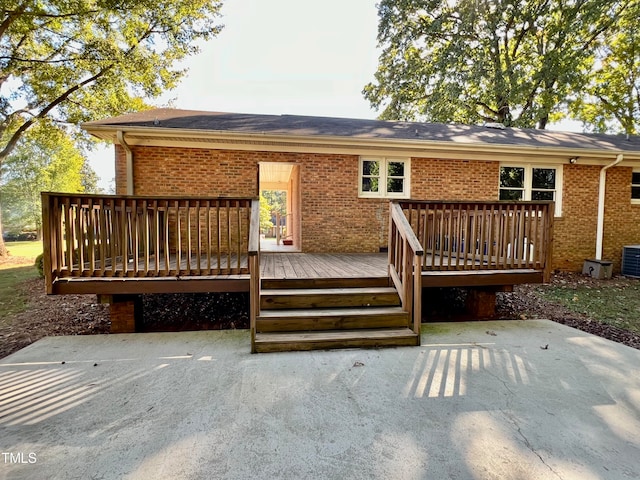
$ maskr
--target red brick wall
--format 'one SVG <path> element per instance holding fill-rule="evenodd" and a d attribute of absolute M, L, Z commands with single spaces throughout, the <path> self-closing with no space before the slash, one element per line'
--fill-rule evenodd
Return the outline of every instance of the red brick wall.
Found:
<path fill-rule="evenodd" d="M 621 268 L 622 247 L 626 245 L 635 245 L 640 244 L 640 205 L 630 203 L 631 193 L 632 168 L 622 167 L 615 167 L 607 171 L 607 193 L 605 205 L 605 213 L 603 258 L 614 261 L 614 266 Z"/>
<path fill-rule="evenodd" d="M 258 162 L 285 162 L 300 165 L 300 185 L 302 250 L 306 252 L 374 252 L 387 244 L 388 218 L 388 199 L 358 199 L 358 156 L 352 155 L 257 152 L 159 147 L 134 147 L 134 193 L 141 195 L 192 195 L 253 197 L 257 195 Z M 584 259 L 593 257 L 595 253 L 598 183 L 600 166 L 563 165 L 563 215 L 555 221 L 553 267 L 564 270 L 581 270 Z M 411 158 L 411 198 L 419 200 L 493 200 L 498 198 L 499 162 Z M 615 167 L 608 172 L 604 258 L 614 260 L 616 269 L 620 268 L 621 249 L 623 245 L 640 243 L 640 206 L 630 204 L 631 168 Z M 121 147 L 116 147 L 116 189 L 118 193 L 126 193 L 125 155 Z"/>
<path fill-rule="evenodd" d="M 298 164 L 300 168 L 302 250 L 309 252 L 374 252 L 387 243 L 386 236 L 386 220 L 387 200 L 358 199 L 358 157 L 346 155 L 303 154 L 268 152 L 246 152 L 219 150 L 158 147 L 134 147 L 134 191 L 136 195 L 177 195 L 230 196 L 257 197 L 258 162 L 285 162 Z M 117 193 L 125 193 L 125 158 L 123 152 L 117 152 Z"/>
<path fill-rule="evenodd" d="M 599 166 L 571 165 L 564 165 L 563 172 L 563 206 L 562 217 L 555 219 L 553 254 L 553 262 L 554 268 L 565 270 L 581 270 L 583 261 L 588 258 L 594 258 L 595 251 L 597 216 Z"/>
<path fill-rule="evenodd" d="M 437 159 L 411 158 L 411 198 L 417 200 L 496 200 L 498 196 L 499 162 Z"/>

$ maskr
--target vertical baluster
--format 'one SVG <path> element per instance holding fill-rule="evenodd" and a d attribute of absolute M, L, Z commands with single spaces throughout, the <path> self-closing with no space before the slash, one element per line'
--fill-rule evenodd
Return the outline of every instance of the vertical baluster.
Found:
<path fill-rule="evenodd" d="M 211 274 L 211 253 L 212 248 L 211 227 L 211 201 L 207 199 L 206 204 L 206 218 L 207 240 L 206 252 L 207 258 L 207 275 Z"/>
<path fill-rule="evenodd" d="M 455 243 L 452 248 L 454 249 L 454 254 L 456 258 L 455 265 L 455 269 L 457 270 L 461 269 L 460 265 L 460 261 L 463 254 L 463 247 L 462 243 L 463 231 L 463 226 L 464 222 L 463 220 L 464 212 L 462 203 L 458 203 L 457 207 L 456 222 L 454 226 Z"/>
<path fill-rule="evenodd" d="M 491 209 L 489 215 L 487 212 L 487 207 L 486 203 L 483 203 L 482 208 L 481 218 L 479 223 L 480 229 L 478 236 L 478 247 L 479 269 L 485 268 L 485 263 L 486 255 L 488 255 L 489 241 L 489 237 L 488 233 L 490 232 L 489 226 Z"/>
<path fill-rule="evenodd" d="M 182 252 L 181 219 L 180 204 L 178 200 L 174 201 L 174 205 L 176 212 L 176 274 L 179 275 L 181 271 L 182 263 Z"/>
<path fill-rule="evenodd" d="M 170 204 L 168 200 L 163 201 L 164 208 L 162 221 L 163 227 L 164 237 L 163 241 L 164 249 L 164 267 L 163 276 L 169 276 L 171 271 L 170 258 L 171 253 L 170 234 Z"/>
<path fill-rule="evenodd" d="M 237 265 L 238 273 L 240 273 L 242 254 L 242 241 L 243 237 L 242 233 L 241 222 L 242 219 L 241 212 L 242 207 L 240 199 L 237 202 L 237 246 L 236 250 L 237 258 Z"/>
<path fill-rule="evenodd" d="M 82 275 L 85 257 L 84 252 L 83 223 L 82 200 L 77 197 L 73 199 L 75 210 L 74 236 L 75 246 L 77 249 L 76 253 L 77 259 L 77 275 Z"/>
<path fill-rule="evenodd" d="M 56 242 L 56 247 L 55 251 L 56 259 L 54 273 L 55 271 L 55 276 L 59 276 L 64 264 L 64 231 L 65 227 L 64 222 L 64 212 L 65 208 L 64 205 L 60 205 L 60 199 L 57 195 L 53 200 L 53 209 L 55 230 Z"/>
<path fill-rule="evenodd" d="M 150 265 L 150 258 L 152 245 L 150 228 L 149 209 L 148 200 L 144 199 L 142 202 L 141 213 L 141 223 L 140 221 L 143 246 L 144 266 L 144 276 L 149 275 Z"/>
<path fill-rule="evenodd" d="M 117 272 L 117 261 L 119 250 L 120 235 L 119 234 L 119 218 L 117 212 L 117 207 L 115 199 L 111 198 L 109 202 L 110 206 L 109 211 L 109 224 L 110 246 L 111 268 L 111 275 L 114 276 Z"/>
<path fill-rule="evenodd" d="M 192 259 L 191 260 L 192 248 L 191 221 L 191 204 L 190 200 L 186 200 L 185 204 L 186 226 L 186 274 L 190 275 Z"/>
<path fill-rule="evenodd" d="M 509 207 L 504 207 L 500 204 L 498 208 L 498 213 L 496 217 L 495 236 L 496 234 L 496 268 L 500 269 L 505 268 L 506 260 L 506 256 L 503 250 L 503 239 L 504 235 L 505 225 L 508 215 L 508 211 L 504 211 Z"/>
<path fill-rule="evenodd" d="M 153 249 L 154 253 L 154 272 L 155 276 L 158 276 L 160 268 L 161 251 L 160 234 L 159 209 L 159 203 L 157 199 L 152 201 L 152 217 L 153 239 L 154 245 Z"/>
<path fill-rule="evenodd" d="M 88 196 L 87 201 L 86 217 L 87 219 L 85 228 L 86 228 L 87 241 L 88 267 L 88 272 L 89 276 L 95 276 L 95 260 L 96 238 L 96 229 L 97 227 L 95 219 L 95 214 L 93 202 L 93 198 Z"/>
<path fill-rule="evenodd" d="M 430 250 L 433 257 L 433 247 L 431 231 L 432 227 L 432 223 L 430 217 L 431 206 L 428 203 L 424 205 L 424 216 L 422 234 L 423 240 L 422 242 L 425 252 L 422 259 L 421 258 L 422 263 L 421 268 L 423 270 L 426 265 L 428 255 Z"/>
<path fill-rule="evenodd" d="M 120 246 L 122 262 L 122 276 L 127 276 L 129 268 L 128 264 L 129 250 L 129 224 L 127 208 L 127 201 L 122 198 L 120 203 L 121 207 L 120 226 L 121 242 Z"/>
<path fill-rule="evenodd" d="M 132 272 L 133 276 L 138 276 L 139 264 L 139 237 L 138 206 L 137 199 L 130 199 L 130 215 L 128 215 L 128 222 L 129 220 L 128 230 L 130 238 L 129 243 L 132 255 L 133 264 L 132 267 Z"/>
<path fill-rule="evenodd" d="M 196 237 L 197 241 L 196 248 L 196 267 L 197 275 L 201 275 L 201 267 L 202 245 L 201 222 L 200 214 L 201 216 L 200 205 L 200 200 L 196 200 L 195 205 L 196 232 L 197 233 Z"/>
<path fill-rule="evenodd" d="M 98 241 L 97 250 L 98 254 L 99 270 L 96 274 L 98 276 L 104 276 L 105 271 L 106 249 L 105 223 L 104 204 L 104 198 L 99 198 L 97 204 L 96 220 L 97 224 L 97 243 Z"/>
<path fill-rule="evenodd" d="M 229 200 L 226 200 L 226 214 L 227 242 L 226 246 L 227 258 L 227 273 L 230 273 L 231 263 L 232 262 L 231 257 L 231 253 L 232 249 L 231 244 L 232 239 L 231 238 L 231 222 L 230 209 L 231 205 Z"/>
<path fill-rule="evenodd" d="M 73 245 L 72 243 L 73 239 L 72 235 L 73 215 L 71 208 L 70 199 L 67 195 L 66 197 L 65 195 L 63 204 L 64 212 L 65 236 L 65 261 L 67 269 L 67 273 L 70 274 L 73 269 Z"/>

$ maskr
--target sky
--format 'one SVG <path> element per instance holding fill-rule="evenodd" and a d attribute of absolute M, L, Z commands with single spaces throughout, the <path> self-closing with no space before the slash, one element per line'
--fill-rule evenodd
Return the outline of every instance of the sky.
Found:
<path fill-rule="evenodd" d="M 374 79 L 378 59 L 377 42 L 377 0 L 326 0 L 315 2 L 294 0 L 224 0 L 221 23 L 225 26 L 219 35 L 203 45 L 199 54 L 188 59 L 183 65 L 190 70 L 179 86 L 153 102 L 157 107 L 171 104 L 174 108 L 258 114 L 290 114 L 358 118 L 376 118 L 377 112 L 372 110 L 362 94 L 363 87 Z M 100 186 L 107 188 L 114 175 L 113 146 L 100 149 L 90 156 L 91 164 L 101 178 Z"/>

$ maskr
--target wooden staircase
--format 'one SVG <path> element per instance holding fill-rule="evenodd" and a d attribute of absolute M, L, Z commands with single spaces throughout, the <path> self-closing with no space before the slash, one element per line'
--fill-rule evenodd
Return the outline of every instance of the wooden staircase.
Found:
<path fill-rule="evenodd" d="M 344 278 L 336 279 L 322 278 L 318 279 L 263 279 L 261 283 L 260 310 L 256 320 L 256 329 L 254 345 L 254 352 L 270 352 L 359 347 L 410 346 L 419 345 L 419 335 L 410 330 L 410 314 L 402 309 L 396 288 L 389 286 L 388 278 Z"/>

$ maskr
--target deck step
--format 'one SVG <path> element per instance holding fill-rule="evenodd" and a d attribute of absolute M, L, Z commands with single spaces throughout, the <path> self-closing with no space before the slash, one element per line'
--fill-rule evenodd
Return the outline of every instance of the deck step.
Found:
<path fill-rule="evenodd" d="M 361 277 L 325 278 L 262 278 L 261 283 L 262 289 L 283 289 L 281 288 L 296 289 L 325 288 L 350 288 L 389 287 L 389 279 L 386 275 L 383 277 Z"/>
<path fill-rule="evenodd" d="M 409 315 L 399 307 L 371 307 L 367 308 L 346 308 L 262 310 L 256 321 L 256 332 L 330 330 L 378 328 L 387 327 L 407 327 L 409 320 Z"/>
<path fill-rule="evenodd" d="M 330 288 L 322 289 L 318 288 L 296 289 L 266 289 L 261 291 L 260 309 L 294 309 L 317 308 L 346 307 L 400 306 L 400 299 L 394 287 L 369 287 L 367 288 Z"/>
<path fill-rule="evenodd" d="M 255 333 L 255 352 L 301 351 L 323 349 L 367 347 L 412 346 L 419 345 L 419 335 L 408 328 L 353 330 L 329 330 L 309 332 L 283 332 Z"/>

